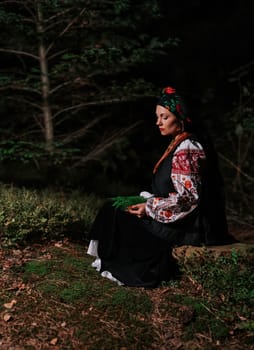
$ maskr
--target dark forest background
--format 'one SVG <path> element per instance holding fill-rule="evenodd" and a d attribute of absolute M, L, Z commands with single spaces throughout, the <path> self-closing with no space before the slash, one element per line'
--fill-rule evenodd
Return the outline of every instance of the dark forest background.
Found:
<path fill-rule="evenodd" d="M 249 222 L 253 221 L 252 209 L 253 205 L 254 173 L 253 135 L 254 129 L 253 106 L 253 73 L 254 61 L 251 52 L 254 3 L 250 0 L 240 1 L 148 1 L 120 0 L 115 1 L 55 0 L 9 0 L 0 2 L 0 114 L 0 181 L 21 186 L 40 187 L 52 186 L 68 190 L 74 189 L 103 196 L 122 194 L 135 194 L 140 191 L 149 189 L 152 168 L 169 140 L 162 139 L 155 127 L 154 111 L 157 97 L 164 86 L 173 85 L 186 99 L 190 115 L 209 133 L 216 149 L 225 183 L 229 215 Z"/>

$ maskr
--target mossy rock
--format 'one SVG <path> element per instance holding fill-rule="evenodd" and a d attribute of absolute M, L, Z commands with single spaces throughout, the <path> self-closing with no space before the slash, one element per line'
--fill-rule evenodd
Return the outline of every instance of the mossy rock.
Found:
<path fill-rule="evenodd" d="M 198 260 L 203 259 L 207 256 L 217 258 L 223 256 L 231 256 L 233 251 L 241 255 L 249 255 L 254 257 L 254 244 L 240 243 L 235 243 L 233 244 L 214 246 L 192 246 L 186 245 L 174 248 L 173 251 L 173 257 L 179 262 L 183 263 L 190 259 L 196 259 Z"/>

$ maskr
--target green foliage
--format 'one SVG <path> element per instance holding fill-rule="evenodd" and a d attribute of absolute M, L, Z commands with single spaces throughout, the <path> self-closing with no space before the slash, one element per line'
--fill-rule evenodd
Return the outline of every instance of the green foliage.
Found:
<path fill-rule="evenodd" d="M 112 205 L 117 208 L 122 208 L 120 209 L 125 210 L 128 206 L 146 202 L 146 200 L 144 197 L 138 196 L 119 196 L 111 198 L 113 202 L 113 204 Z"/>
<path fill-rule="evenodd" d="M 93 221 L 99 206 L 100 200 L 94 196 L 90 195 L 83 195 L 76 192 L 66 194 L 59 192 L 47 190 L 39 191 L 22 188 L 18 188 L 1 185 L 0 190 L 0 227 L 2 244 L 8 245 L 16 243 L 21 244 L 25 244 L 31 240 L 52 239 L 66 236 L 75 238 L 85 239 L 88 231 Z"/>
<path fill-rule="evenodd" d="M 193 265 L 188 267 L 188 272 L 197 282 L 202 284 L 204 290 L 208 293 L 210 298 L 214 298 L 219 295 L 224 295 L 223 298 L 227 306 L 241 303 L 250 304 L 254 302 L 254 260 L 245 257 L 233 250 L 230 256 L 223 256 L 216 258 L 212 257 L 207 253 L 204 257 L 204 261 L 200 264 L 196 264 L 193 259 Z"/>
<path fill-rule="evenodd" d="M 234 101 L 232 111 L 228 115 L 229 123 L 227 126 L 229 132 L 234 133 L 237 137 L 241 136 L 246 132 L 254 130 L 253 104 L 253 84 L 248 81 L 240 84 L 238 100 Z"/>
<path fill-rule="evenodd" d="M 129 0 L 125 1 L 121 0 L 118 0 L 114 2 L 115 12 L 118 15 L 122 13 L 122 12 L 129 11 L 130 9 L 130 2 Z"/>
<path fill-rule="evenodd" d="M 228 213 L 230 218 L 234 218 L 232 224 L 236 223 L 236 217 L 239 222 L 253 223 L 253 197 L 252 195 L 254 187 L 254 167 L 252 146 L 254 134 L 254 112 L 253 108 L 254 88 L 253 82 L 251 78 L 253 67 L 253 63 L 251 62 L 234 70 L 228 77 L 228 81 L 225 86 L 228 93 L 229 100 L 222 98 L 220 89 L 214 89 L 208 88 L 202 97 L 203 107 L 203 113 L 202 117 L 205 122 L 210 135 L 217 152 L 220 163 L 220 168 L 224 179 Z"/>
<path fill-rule="evenodd" d="M 254 111 L 253 106 L 254 90 L 254 86 L 252 82 L 248 77 L 248 68 L 243 67 L 233 74 L 230 79 L 231 84 L 237 83 L 237 95 L 234 100 L 231 110 L 224 116 L 222 125 L 223 133 L 223 148 L 221 151 L 221 157 L 223 162 L 224 170 L 227 186 L 228 198 L 230 199 L 229 206 L 233 214 L 241 216 L 241 221 L 246 217 L 246 221 L 253 220 L 253 212 L 251 208 L 253 207 L 253 192 L 254 178 L 252 174 L 254 173 L 253 153 L 252 148 L 254 133 Z"/>
<path fill-rule="evenodd" d="M 101 81 L 102 76 L 112 74 L 116 77 L 115 72 L 128 71 L 135 66 L 142 64 L 161 54 L 164 48 L 173 47 L 177 41 L 170 38 L 164 42 L 158 37 L 154 37 L 152 29 L 148 35 L 146 26 L 152 26 L 153 22 L 159 19 L 160 15 L 157 1 L 143 2 L 138 4 L 133 1 L 94 1 L 90 3 L 83 0 L 75 1 L 49 1 L 41 3 L 44 18 L 42 24 L 46 27 L 44 41 L 57 54 L 64 48 L 64 53 L 55 60 L 50 62 L 50 70 L 51 84 L 53 88 L 58 84 L 58 78 L 86 79 L 86 85 L 95 86 L 96 81 L 92 81 L 91 78 L 100 75 L 100 86 L 96 86 L 99 91 L 106 90 Z M 36 53 L 39 38 L 36 32 L 36 3 L 31 7 L 30 12 L 26 9 L 27 1 L 23 0 L 16 8 L 2 4 L 0 8 L 2 12 L 2 23 L 6 22 L 8 16 L 19 17 L 18 23 L 31 23 L 31 31 L 25 30 L 21 33 L 22 39 L 14 49 L 24 50 L 28 53 Z M 64 37 L 63 48 L 57 36 L 76 17 L 76 25 L 67 30 Z M 27 69 L 31 68 L 30 72 L 24 72 L 20 71 L 20 77 L 25 73 L 28 80 L 31 73 L 39 72 L 39 65 L 34 64 L 25 67 Z M 14 21 L 11 34 L 15 32 L 15 23 Z M 17 74 L 15 80 L 16 86 L 19 79 Z M 50 46 L 56 41 L 57 45 Z M 128 8 L 132 8 L 131 15 Z M 60 21 L 53 21 L 56 17 Z M 40 83 L 39 73 L 37 79 Z M 65 93 L 70 93 L 69 88 Z M 111 84 L 107 81 L 107 87 Z M 30 13 L 34 14 L 33 18 Z M 29 17 L 31 21 L 27 21 Z"/>
<path fill-rule="evenodd" d="M 9 25 L 15 23 L 17 25 L 19 24 L 22 17 L 19 15 L 15 13 L 9 12 L 9 11 L 4 9 L 4 7 L 0 8 L 0 24 L 5 24 Z"/>
<path fill-rule="evenodd" d="M 23 163 L 28 163 L 32 161 L 47 160 L 52 164 L 60 164 L 69 159 L 80 154 L 80 150 L 76 148 L 70 148 L 66 147 L 60 143 L 54 143 L 52 150 L 46 149 L 45 144 L 25 141 L 13 140 L 7 140 L 5 141 L 0 141 L 0 161 L 9 160 L 17 160 Z"/>
<path fill-rule="evenodd" d="M 26 264 L 25 271 L 25 272 L 28 276 L 32 274 L 34 274 L 40 276 L 45 276 L 49 274 L 52 266 L 52 262 L 50 261 L 45 261 L 47 262 L 38 261 L 34 260 L 36 261 L 32 261 Z"/>
<path fill-rule="evenodd" d="M 187 297 L 183 295 L 179 295 L 176 297 L 171 298 L 176 301 L 180 304 L 188 307 L 193 313 L 193 317 L 190 322 L 186 323 L 183 337 L 185 341 L 192 340 L 195 334 L 206 334 L 214 340 L 222 340 L 227 338 L 230 330 L 230 326 L 225 322 L 220 313 L 216 310 L 209 308 L 211 307 L 208 302 L 198 297 Z"/>
<path fill-rule="evenodd" d="M 193 332 L 198 332 L 206 327 L 213 335 L 216 340 L 227 336 L 230 330 L 231 324 L 235 324 L 235 329 L 244 329 L 249 331 L 253 336 L 253 315 L 252 308 L 254 301 L 254 266 L 253 251 L 251 249 L 244 254 L 232 250 L 231 255 L 227 255 L 218 257 L 211 256 L 208 252 L 202 257 L 190 258 L 182 267 L 183 271 L 198 285 L 201 292 L 199 304 L 202 307 L 197 306 L 197 300 L 187 301 L 186 305 L 192 305 L 197 313 L 195 321 L 189 325 L 186 333 L 193 336 Z"/>
<path fill-rule="evenodd" d="M 109 287 L 108 285 L 101 289 L 95 284 L 90 284 L 83 278 L 93 271 L 88 268 L 86 261 L 82 258 L 72 256 L 60 249 L 54 248 L 50 253 L 55 257 L 51 260 L 44 259 L 39 261 L 36 260 L 28 262 L 24 267 L 23 276 L 24 281 L 32 280 L 38 284 L 38 289 L 47 296 L 56 298 L 68 304 L 76 304 L 82 302 L 86 304 L 90 301 L 91 296 L 98 298 L 101 292 L 105 291 Z"/>
<path fill-rule="evenodd" d="M 90 297 L 90 293 L 92 292 L 91 287 L 84 281 L 79 281 L 75 282 L 70 285 L 66 286 L 63 286 L 59 291 L 59 286 L 57 282 L 57 280 L 56 279 L 54 284 L 54 281 L 49 281 L 46 283 L 42 284 L 39 288 L 45 295 L 50 296 L 56 296 L 62 301 L 66 303 L 76 303 L 78 302 L 85 297 Z"/>
<path fill-rule="evenodd" d="M 105 311 L 106 310 L 111 313 L 113 313 L 117 310 L 120 311 L 120 308 L 124 313 L 124 310 L 128 310 L 128 316 L 136 315 L 141 313 L 143 314 L 147 314 L 151 313 L 152 309 L 152 304 L 150 299 L 145 295 L 140 294 L 128 289 L 119 289 L 109 296 L 107 296 L 98 302 L 97 307 Z"/>
<path fill-rule="evenodd" d="M 25 139 L 38 138 L 38 134 L 43 128 L 38 129 L 38 125 L 42 126 L 41 115 L 42 107 L 41 103 L 42 91 L 40 56 L 38 58 L 38 46 L 43 43 L 46 54 L 45 61 L 48 66 L 49 71 L 48 75 L 51 87 L 48 100 L 53 113 L 55 131 L 57 135 L 62 135 L 67 129 L 69 133 L 88 122 L 92 115 L 85 102 L 92 102 L 98 105 L 105 101 L 114 99 L 116 91 L 121 105 L 122 98 L 132 100 L 134 96 L 142 97 L 151 93 L 152 83 L 145 80 L 142 71 L 146 64 L 152 61 L 178 43 L 177 39 L 171 38 L 162 39 L 156 33 L 156 25 L 161 18 L 158 2 L 154 0 L 149 2 L 143 1 L 138 3 L 134 0 L 104 1 L 69 0 L 61 1 L 56 0 L 33 2 L 22 0 L 14 4 L 5 2 L 0 5 L 0 24 L 2 32 L 7 33 L 1 39 L 0 55 L 3 56 L 0 83 L 2 92 L 1 97 L 8 108 L 10 114 L 18 120 L 27 119 L 20 130 L 16 129 L 16 137 L 24 137 L 24 130 L 29 132 Z M 130 84 L 130 80 L 137 81 L 142 81 L 142 89 L 132 89 L 137 83 Z M 87 117 L 79 114 L 85 108 Z M 42 27 L 42 32 L 37 31 L 39 23 Z M 17 56 L 18 61 L 8 59 Z M 114 84 L 117 88 L 111 89 Z M 121 88 L 130 85 L 127 89 Z M 32 118 L 36 120 L 35 125 Z"/>

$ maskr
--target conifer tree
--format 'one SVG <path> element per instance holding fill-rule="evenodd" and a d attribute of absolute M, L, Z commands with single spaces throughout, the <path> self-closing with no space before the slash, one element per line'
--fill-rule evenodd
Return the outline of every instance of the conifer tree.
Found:
<path fill-rule="evenodd" d="M 153 84 L 145 79 L 142 68 L 160 55 L 165 54 L 165 50 L 177 44 L 176 40 L 169 38 L 163 41 L 156 35 L 156 26 L 161 18 L 157 1 L 112 0 L 5 0 L 0 3 L 0 28 L 2 32 L 0 47 L 0 58 L 2 62 L 0 84 L 1 96 L 1 107 L 4 113 L 8 113 L 8 119 L 20 128 L 14 128 L 11 137 L 15 134 L 15 138 L 33 141 L 43 141 L 47 149 L 52 150 L 58 141 L 65 145 L 70 144 L 85 137 L 97 125 L 112 116 L 112 106 L 137 99 L 148 94 L 153 94 L 154 90 Z M 90 153 L 94 158 L 122 135 L 132 129 L 136 123 L 127 126 L 123 123 L 121 131 L 115 130 L 102 140 L 98 138 L 97 145 Z M 85 156 L 82 161 L 85 162 L 90 156 Z"/>

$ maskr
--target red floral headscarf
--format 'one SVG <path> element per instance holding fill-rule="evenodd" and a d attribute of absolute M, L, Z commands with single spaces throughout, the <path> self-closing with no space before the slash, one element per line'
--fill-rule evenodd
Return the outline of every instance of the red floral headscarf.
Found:
<path fill-rule="evenodd" d="M 162 94 L 157 103 L 157 105 L 160 105 L 166 108 L 171 112 L 178 118 L 185 121 L 189 122 L 191 121 L 189 117 L 187 115 L 186 107 L 184 102 L 182 98 L 177 94 L 175 89 L 172 87 L 166 87 L 162 90 Z"/>

